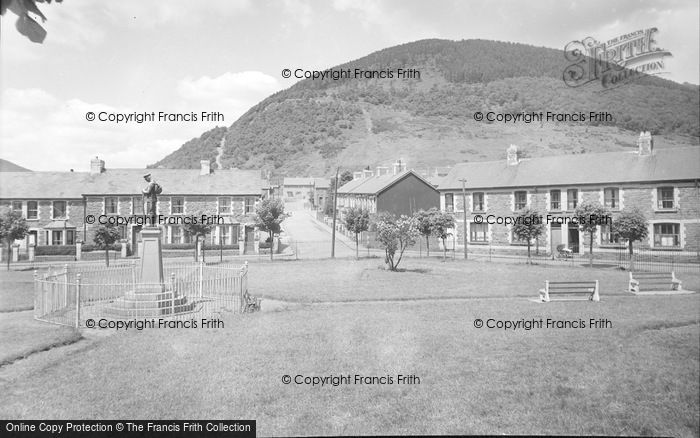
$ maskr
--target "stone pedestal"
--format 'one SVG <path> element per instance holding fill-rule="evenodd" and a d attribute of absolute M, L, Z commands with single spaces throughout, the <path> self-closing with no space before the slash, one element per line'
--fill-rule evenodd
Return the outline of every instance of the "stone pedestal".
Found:
<path fill-rule="evenodd" d="M 34 261 L 35 259 L 35 244 L 29 244 L 28 249 L 28 260 L 30 261 Z"/>
<path fill-rule="evenodd" d="M 12 262 L 18 262 L 19 260 L 19 250 L 20 246 L 17 244 L 13 244 L 12 247 Z"/>
<path fill-rule="evenodd" d="M 187 301 L 187 297 L 181 295 L 170 281 L 164 282 L 161 241 L 161 230 L 156 227 L 144 227 L 141 231 L 140 274 L 132 290 L 127 291 L 124 297 L 113 301 L 106 309 L 109 314 L 118 318 L 130 318 L 170 316 L 192 311 L 196 303 Z"/>
<path fill-rule="evenodd" d="M 126 258 L 127 256 L 127 241 L 126 239 L 122 239 L 121 241 L 120 239 L 121 247 L 121 258 Z"/>
<path fill-rule="evenodd" d="M 239 255 L 244 255 L 245 247 L 245 241 L 243 240 L 238 240 L 239 251 Z"/>
<path fill-rule="evenodd" d="M 82 243 L 81 241 L 77 241 L 76 244 L 76 260 L 79 261 L 81 260 L 82 254 Z"/>
<path fill-rule="evenodd" d="M 161 238 L 162 231 L 156 227 L 144 227 L 141 231 L 141 237 L 140 268 L 141 276 L 136 282 L 144 284 L 162 285 L 164 280 L 163 273 Z"/>

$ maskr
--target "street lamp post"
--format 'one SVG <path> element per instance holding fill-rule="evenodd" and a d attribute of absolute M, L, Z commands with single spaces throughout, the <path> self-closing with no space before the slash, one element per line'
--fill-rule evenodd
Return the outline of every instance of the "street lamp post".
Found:
<path fill-rule="evenodd" d="M 458 180 L 462 182 L 463 213 L 463 234 L 464 256 L 464 260 L 468 259 L 467 236 L 467 215 L 466 192 L 466 179 L 462 178 L 462 179 Z"/>
<path fill-rule="evenodd" d="M 333 212 L 332 240 L 331 258 L 335 258 L 335 242 L 336 230 L 337 208 L 337 197 L 338 185 L 339 181 L 338 178 L 339 170 L 339 166 L 336 170 L 335 183 L 334 185 Z"/>

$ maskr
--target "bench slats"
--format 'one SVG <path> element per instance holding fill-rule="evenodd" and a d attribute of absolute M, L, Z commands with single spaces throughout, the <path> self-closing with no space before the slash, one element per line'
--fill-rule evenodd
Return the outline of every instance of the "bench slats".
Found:
<path fill-rule="evenodd" d="M 585 295 L 589 297 L 588 300 L 599 301 L 598 282 L 594 281 L 547 281 L 545 284 L 545 288 L 540 293 L 542 301 L 550 301 L 550 295 Z"/>

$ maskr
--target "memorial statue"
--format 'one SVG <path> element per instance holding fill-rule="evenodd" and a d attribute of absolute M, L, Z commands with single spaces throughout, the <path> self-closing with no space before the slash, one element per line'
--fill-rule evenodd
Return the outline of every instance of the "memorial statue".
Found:
<path fill-rule="evenodd" d="M 152 217 L 156 216 L 157 195 L 162 193 L 162 187 L 152 178 L 151 173 L 144 175 L 144 179 L 149 183 L 142 191 L 144 203 L 148 206 L 148 209 L 144 208 L 144 213 Z"/>

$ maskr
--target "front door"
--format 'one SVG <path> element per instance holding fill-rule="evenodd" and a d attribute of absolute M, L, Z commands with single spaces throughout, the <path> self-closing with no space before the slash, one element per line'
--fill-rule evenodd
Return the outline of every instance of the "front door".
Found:
<path fill-rule="evenodd" d="M 579 253 L 579 230 L 578 225 L 573 223 L 569 223 L 568 230 L 568 248 L 572 250 L 573 253 Z"/>
<path fill-rule="evenodd" d="M 561 244 L 562 242 L 561 224 L 552 222 L 550 230 L 551 252 L 553 254 L 557 254 L 557 246 Z"/>

